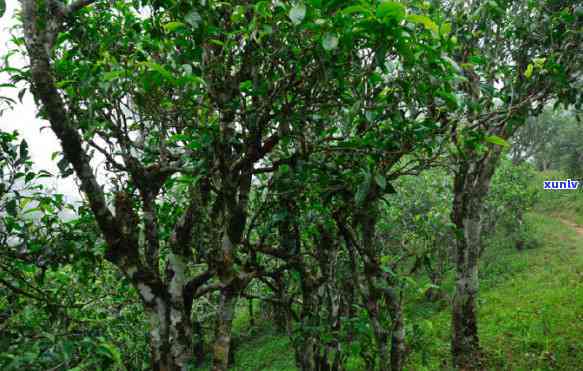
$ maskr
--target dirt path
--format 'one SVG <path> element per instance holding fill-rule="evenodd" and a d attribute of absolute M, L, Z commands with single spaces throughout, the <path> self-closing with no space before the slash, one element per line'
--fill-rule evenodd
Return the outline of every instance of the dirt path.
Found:
<path fill-rule="evenodd" d="M 562 222 L 562 223 L 567 225 L 574 229 L 580 235 L 578 236 L 583 236 L 583 226 L 581 226 L 569 220 L 562 218 L 558 217 L 556 218 Z"/>

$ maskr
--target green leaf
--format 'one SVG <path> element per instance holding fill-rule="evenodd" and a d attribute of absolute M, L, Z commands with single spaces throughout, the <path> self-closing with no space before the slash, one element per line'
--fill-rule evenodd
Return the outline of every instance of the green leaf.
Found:
<path fill-rule="evenodd" d="M 26 211 L 23 212 L 23 215 L 25 215 L 37 212 L 42 212 L 43 210 L 41 208 L 37 207 L 33 208 L 31 208 L 26 210 Z"/>
<path fill-rule="evenodd" d="M 164 28 L 166 32 L 173 32 L 177 30 L 186 26 L 184 23 L 176 21 L 172 22 L 170 22 L 163 25 L 163 29 Z"/>
<path fill-rule="evenodd" d="M 5 209 L 10 216 L 16 217 L 17 213 L 17 204 L 15 199 L 12 199 L 5 203 Z"/>
<path fill-rule="evenodd" d="M 448 91 L 442 90 L 438 90 L 437 93 L 438 96 L 444 99 L 449 108 L 456 109 L 459 105 L 458 99 L 457 99 L 456 95 L 455 95 Z"/>
<path fill-rule="evenodd" d="M 284 211 L 280 211 L 272 215 L 272 221 L 275 223 L 280 222 L 286 219 L 288 215 L 287 211 L 283 210 Z"/>
<path fill-rule="evenodd" d="M 161 65 L 154 62 L 146 62 L 146 64 L 149 68 L 149 69 L 158 73 L 163 77 L 169 80 L 173 80 L 173 75 Z"/>
<path fill-rule="evenodd" d="M 26 141 L 24 140 L 22 140 L 19 147 L 19 156 L 21 161 L 23 161 L 27 160 L 29 156 L 28 145 Z"/>
<path fill-rule="evenodd" d="M 35 178 L 35 174 L 33 173 L 27 173 L 25 177 L 25 183 L 29 183 L 30 182 Z"/>
<path fill-rule="evenodd" d="M 67 86 L 72 84 L 76 82 L 75 80 L 63 80 L 55 83 L 55 86 L 60 89 L 67 87 Z"/>
<path fill-rule="evenodd" d="M 187 135 L 183 134 L 174 134 L 168 139 L 168 143 L 176 143 L 180 141 L 182 141 L 187 142 L 191 140 L 191 137 Z"/>
<path fill-rule="evenodd" d="M 399 21 L 405 18 L 406 14 L 406 9 L 404 5 L 398 2 L 392 1 L 382 1 L 377 7 L 376 13 L 378 18 L 391 18 Z"/>
<path fill-rule="evenodd" d="M 440 33 L 445 36 L 446 36 L 451 32 L 452 28 L 451 23 L 447 22 L 445 23 L 443 23 L 440 27 Z"/>
<path fill-rule="evenodd" d="M 51 159 L 53 162 L 56 158 L 56 157 L 60 155 L 61 153 L 60 151 L 56 151 L 52 153 L 51 155 Z"/>
<path fill-rule="evenodd" d="M 252 91 L 253 85 L 253 84 L 251 80 L 248 80 L 241 82 L 239 85 L 240 90 L 243 92 L 248 93 Z"/>
<path fill-rule="evenodd" d="M 202 22 L 202 18 L 200 14 L 195 10 L 193 10 L 185 16 L 185 22 L 191 25 L 195 29 L 199 27 Z"/>
<path fill-rule="evenodd" d="M 533 61 L 535 67 L 541 69 L 544 67 L 544 64 L 546 60 L 546 58 L 534 58 Z"/>
<path fill-rule="evenodd" d="M 330 33 L 326 33 L 323 38 L 322 41 L 322 45 L 325 50 L 329 51 L 337 48 L 338 44 L 338 38 L 336 34 Z"/>
<path fill-rule="evenodd" d="M 362 5 L 353 5 L 355 6 L 350 6 L 342 10 L 342 13 L 347 15 L 360 13 L 361 14 L 372 15 L 370 8 L 368 8 Z"/>
<path fill-rule="evenodd" d="M 97 353 L 101 354 L 110 359 L 117 365 L 121 364 L 121 354 L 115 345 L 112 344 L 105 341 L 101 343 L 97 349 Z"/>
<path fill-rule="evenodd" d="M 73 170 L 70 165 L 69 161 L 64 157 L 57 162 L 58 167 L 61 172 L 61 177 L 65 178 L 73 174 Z"/>
<path fill-rule="evenodd" d="M 269 17 L 271 11 L 270 8 L 270 3 L 272 2 L 264 1 L 260 1 L 254 5 L 254 8 L 255 12 L 263 17 Z"/>
<path fill-rule="evenodd" d="M 110 81 L 115 80 L 123 76 L 124 72 L 125 71 L 118 70 L 117 71 L 113 71 L 107 72 L 103 74 L 102 79 L 105 81 Z"/>
<path fill-rule="evenodd" d="M 364 179 L 363 181 L 358 187 L 357 191 L 355 195 L 355 199 L 356 203 L 360 205 L 363 204 L 369 193 L 371 184 L 371 176 L 370 174 L 366 174 Z"/>
<path fill-rule="evenodd" d="M 387 184 L 385 191 L 390 194 L 397 194 L 397 191 L 392 184 L 388 183 Z"/>
<path fill-rule="evenodd" d="M 482 57 L 477 55 L 473 55 L 468 58 L 468 61 L 473 64 L 477 64 L 481 65 L 485 64 L 485 59 Z"/>
<path fill-rule="evenodd" d="M 526 78 L 530 78 L 532 76 L 533 70 L 534 68 L 532 64 L 529 64 L 527 67 L 526 72 L 525 70 L 524 75 Z"/>
<path fill-rule="evenodd" d="M 298 3 L 291 8 L 289 13 L 288 15 L 293 24 L 298 25 L 303 21 L 306 15 L 306 6 L 302 3 Z"/>
<path fill-rule="evenodd" d="M 220 46 L 224 46 L 225 44 L 225 43 L 217 39 L 211 39 L 209 42 L 212 44 Z"/>
<path fill-rule="evenodd" d="M 245 18 L 245 7 L 240 5 L 239 5 L 235 7 L 232 13 L 230 18 L 233 23 L 237 23 L 243 21 Z"/>
<path fill-rule="evenodd" d="M 448 63 L 455 69 L 457 73 L 462 74 L 463 72 L 459 65 L 452 59 L 445 55 L 444 54 L 441 58 Z"/>
<path fill-rule="evenodd" d="M 6 5 L 5 0 L 0 0 L 0 16 L 1 18 L 4 14 L 6 10 Z"/>
<path fill-rule="evenodd" d="M 186 76 L 192 75 L 193 71 L 192 66 L 188 64 L 184 64 L 181 66 L 184 73 Z"/>
<path fill-rule="evenodd" d="M 383 190 L 385 190 L 387 184 L 386 179 L 383 175 L 379 174 L 378 173 L 375 177 L 375 180 L 379 187 Z"/>
<path fill-rule="evenodd" d="M 411 15 L 407 17 L 407 20 L 413 23 L 418 24 L 422 24 L 426 28 L 431 31 L 435 33 L 438 33 L 439 29 L 437 25 L 428 17 L 423 15 Z"/>
<path fill-rule="evenodd" d="M 491 136 L 487 136 L 485 137 L 485 141 L 493 144 L 499 145 L 505 147 L 510 147 L 510 144 L 504 139 L 500 137 L 493 135 Z"/>

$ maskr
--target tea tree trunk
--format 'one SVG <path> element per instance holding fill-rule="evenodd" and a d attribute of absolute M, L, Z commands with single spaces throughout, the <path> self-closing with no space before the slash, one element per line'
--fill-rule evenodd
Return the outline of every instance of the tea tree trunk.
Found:
<path fill-rule="evenodd" d="M 469 370 L 480 368 L 480 353 L 477 318 L 477 298 L 479 286 L 478 274 L 479 260 L 481 248 L 481 215 L 483 202 L 488 192 L 492 177 L 499 159 L 501 151 L 499 145 L 491 148 L 483 157 L 475 155 L 468 159 L 461 160 L 454 181 L 454 201 L 452 211 L 452 222 L 457 226 L 456 251 L 456 283 L 452 311 L 452 337 L 451 348 L 454 366 L 460 369 Z"/>

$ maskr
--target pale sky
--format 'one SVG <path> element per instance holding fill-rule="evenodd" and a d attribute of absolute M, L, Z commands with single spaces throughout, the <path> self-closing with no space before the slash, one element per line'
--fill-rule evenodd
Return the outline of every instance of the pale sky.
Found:
<path fill-rule="evenodd" d="M 19 102 L 17 96 L 20 89 L 0 88 L 0 95 L 10 97 L 18 102 L 13 110 L 5 112 L 0 118 L 0 130 L 9 131 L 17 130 L 20 134 L 29 143 L 29 150 L 36 169 L 44 169 L 55 175 L 59 174 L 57 163 L 59 156 L 52 162 L 51 157 L 53 152 L 61 150 L 58 140 L 49 128 L 40 131 L 41 127 L 49 125 L 46 121 L 36 118 L 37 109 L 33 100 L 32 95 L 28 92 L 24 95 L 22 103 Z M 7 11 L 0 19 L 0 57 L 3 57 L 8 50 L 12 49 L 9 42 L 10 36 L 10 29 L 14 24 L 13 15 L 20 6 L 18 0 L 7 0 Z M 56 192 L 65 194 L 69 200 L 79 200 L 79 194 L 78 189 L 74 181 L 74 175 L 64 179 L 49 179 L 48 185 L 54 188 Z M 11 66 L 21 66 L 28 62 L 14 55 L 10 60 Z M 0 84 L 9 82 L 7 74 L 0 72 Z"/>

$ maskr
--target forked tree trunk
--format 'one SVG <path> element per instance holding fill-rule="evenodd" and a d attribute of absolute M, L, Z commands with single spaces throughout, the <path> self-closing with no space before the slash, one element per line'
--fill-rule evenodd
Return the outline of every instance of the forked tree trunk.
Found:
<path fill-rule="evenodd" d="M 156 297 L 153 301 L 154 305 L 146 305 L 146 313 L 149 318 L 150 326 L 150 337 L 151 369 L 158 371 L 182 371 L 187 369 L 188 363 L 192 358 L 191 340 L 192 330 L 189 322 L 173 319 L 172 314 L 171 304 L 162 298 Z"/>

